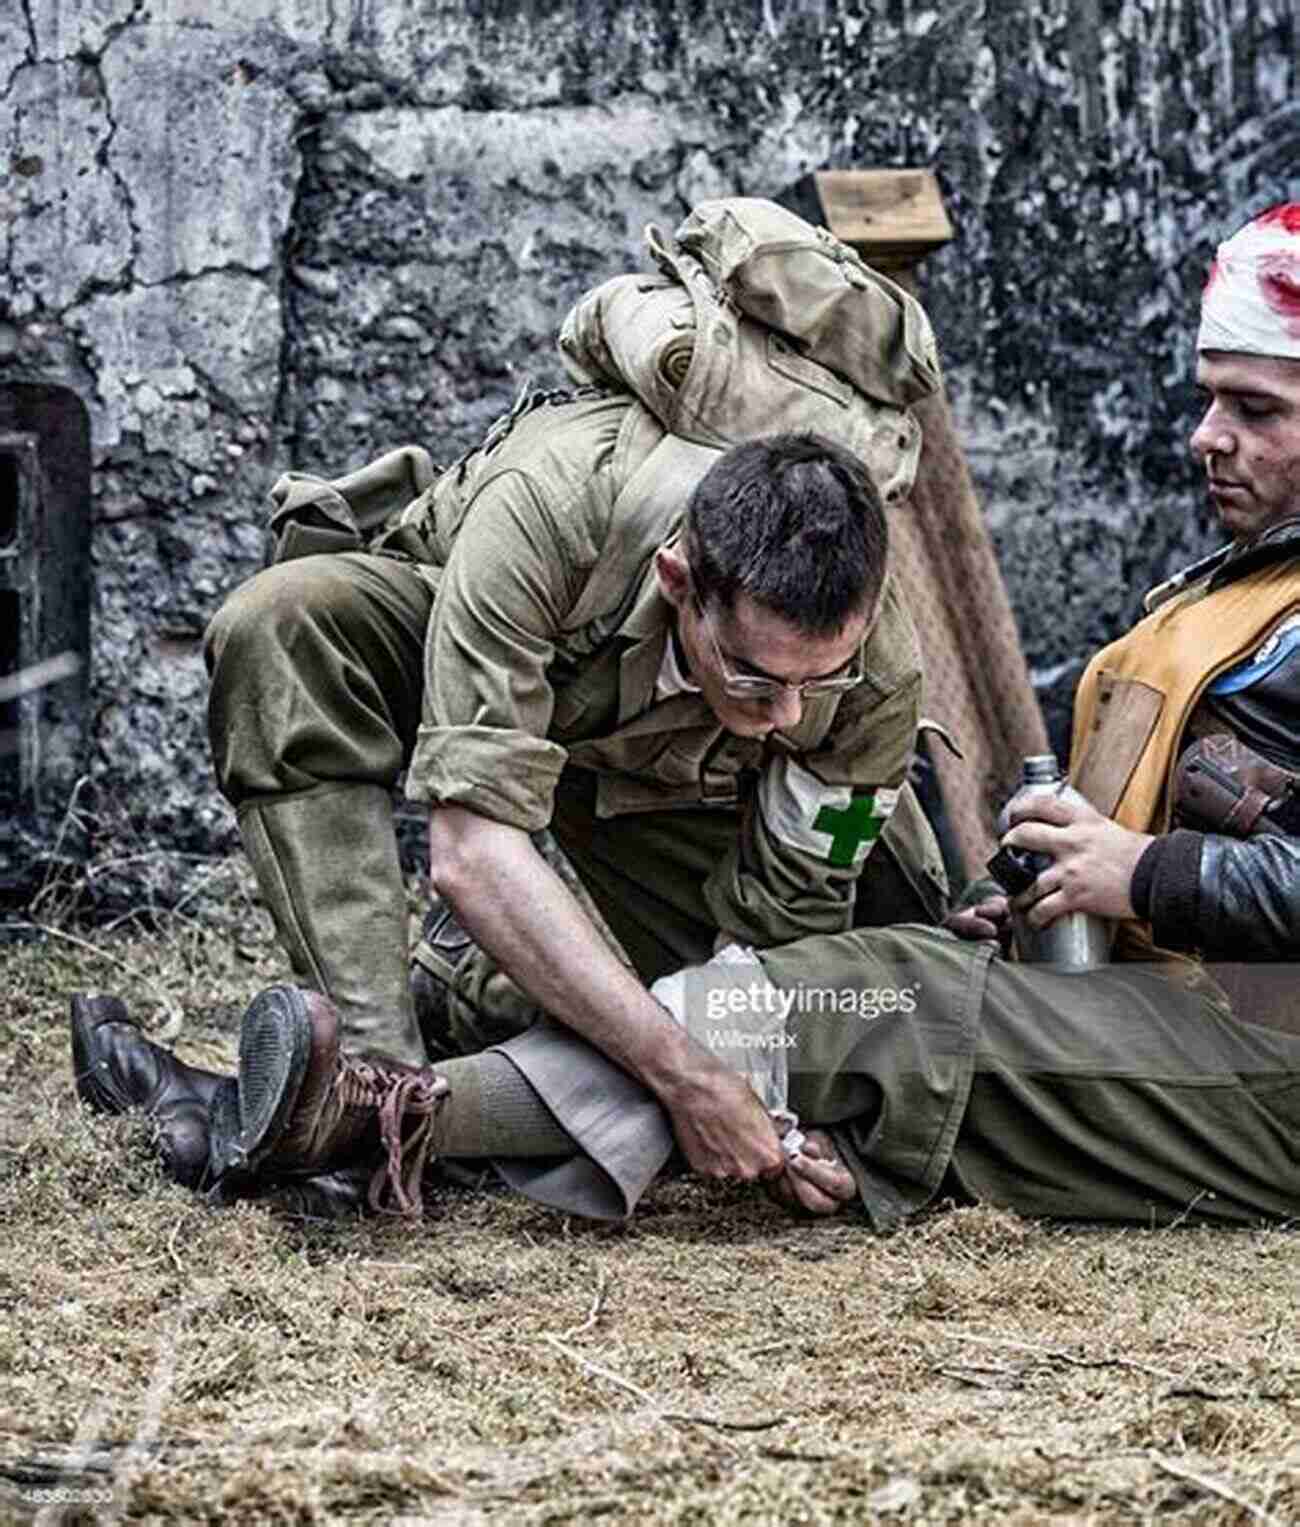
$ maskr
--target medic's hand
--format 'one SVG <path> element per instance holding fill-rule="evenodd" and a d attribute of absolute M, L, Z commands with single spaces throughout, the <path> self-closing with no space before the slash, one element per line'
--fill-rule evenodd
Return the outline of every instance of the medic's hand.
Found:
<path fill-rule="evenodd" d="M 660 1097 L 670 1116 L 677 1143 L 694 1171 L 705 1177 L 746 1181 L 780 1175 L 785 1161 L 774 1123 L 749 1083 L 698 1047 L 689 1066 Z"/>
<path fill-rule="evenodd" d="M 1133 873 L 1153 836 L 1123 828 L 1084 802 L 1071 802 L 1049 794 L 1030 798 L 1013 812 L 1013 826 L 1003 839 L 1003 844 L 1046 854 L 1054 861 L 1014 903 L 1033 927 L 1042 929 L 1064 914 L 1077 911 L 1120 920 L 1136 916 L 1129 894 Z"/>
<path fill-rule="evenodd" d="M 857 1186 L 852 1174 L 844 1165 L 829 1135 L 824 1130 L 807 1131 L 801 1152 L 789 1160 L 782 1175 L 765 1184 L 769 1196 L 795 1215 L 825 1216 L 836 1213 L 857 1197 Z"/>

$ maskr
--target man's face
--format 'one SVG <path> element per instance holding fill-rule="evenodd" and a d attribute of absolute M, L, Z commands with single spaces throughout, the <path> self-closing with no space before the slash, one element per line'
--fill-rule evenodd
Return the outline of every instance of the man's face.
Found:
<path fill-rule="evenodd" d="M 790 683 L 840 676 L 853 666 L 869 625 L 869 613 L 853 616 L 832 637 L 809 635 L 741 593 L 729 612 L 714 604 L 704 613 L 693 597 L 678 605 L 678 632 L 691 674 L 720 723 L 735 736 L 760 737 L 798 725 L 805 701 L 793 690 L 783 689 L 768 700 L 738 700 L 725 693 L 724 668 L 734 674 L 780 679 Z"/>
<path fill-rule="evenodd" d="M 1205 351 L 1198 358 L 1197 380 L 1209 406 L 1190 439 L 1191 450 L 1203 461 L 1207 474 L 1209 495 L 1226 529 L 1237 542 L 1251 539 L 1283 520 L 1300 514 L 1300 362 L 1224 351 Z"/>

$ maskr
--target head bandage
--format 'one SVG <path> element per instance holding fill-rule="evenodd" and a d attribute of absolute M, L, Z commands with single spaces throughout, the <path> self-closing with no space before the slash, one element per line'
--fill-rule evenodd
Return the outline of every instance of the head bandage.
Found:
<path fill-rule="evenodd" d="M 1263 213 L 1218 247 L 1203 294 L 1201 322 L 1197 340 L 1197 351 L 1213 350 L 1300 359 L 1300 204 L 1287 202 Z"/>

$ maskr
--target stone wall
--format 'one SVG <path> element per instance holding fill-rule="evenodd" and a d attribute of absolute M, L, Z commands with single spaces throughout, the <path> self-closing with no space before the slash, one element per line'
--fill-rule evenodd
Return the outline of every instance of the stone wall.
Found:
<path fill-rule="evenodd" d="M 528 378 L 559 382 L 552 341 L 559 314 L 589 284 L 637 264 L 643 223 L 673 224 L 693 201 L 715 193 L 774 194 L 813 168 L 925 164 L 937 169 L 958 236 L 923 277 L 957 413 L 1032 665 L 1059 724 L 1080 656 L 1126 624 L 1144 586 L 1214 540 L 1184 443 L 1194 417 L 1189 361 L 1198 290 L 1212 247 L 1249 212 L 1300 190 L 1300 105 L 1295 105 L 1299 0 L 712 0 L 246 0 L 0 0 L 0 381 L 56 381 L 83 397 L 92 423 L 94 612 L 89 774 L 124 811 L 118 822 L 177 850 L 202 851 L 231 841 L 232 820 L 208 780 L 200 632 L 223 592 L 261 564 L 263 491 L 282 466 L 337 473 L 396 441 L 418 440 L 444 461 L 466 448 Z"/>

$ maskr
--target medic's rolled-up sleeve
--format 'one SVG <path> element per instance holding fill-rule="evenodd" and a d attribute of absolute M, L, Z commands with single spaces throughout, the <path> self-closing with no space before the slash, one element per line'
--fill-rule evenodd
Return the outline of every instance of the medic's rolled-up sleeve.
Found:
<path fill-rule="evenodd" d="M 897 803 L 913 757 L 921 706 L 921 659 L 915 631 L 891 580 L 879 618 L 863 651 L 864 683 L 839 698 L 831 725 L 820 745 L 804 753 L 772 751 L 746 808 L 736 846 L 710 875 L 704 893 L 721 929 L 757 947 L 772 947 L 807 935 L 839 932 L 851 927 L 857 879 Z"/>
<path fill-rule="evenodd" d="M 546 740 L 555 701 L 547 673 L 564 616 L 578 595 L 580 554 L 565 542 L 566 505 L 552 512 L 529 479 L 516 471 L 497 475 L 471 507 L 442 573 L 426 639 L 423 713 L 405 787 L 409 799 L 436 804 L 460 804 L 502 823 L 533 832 L 550 822 L 554 787 L 567 758 L 566 749 Z"/>

